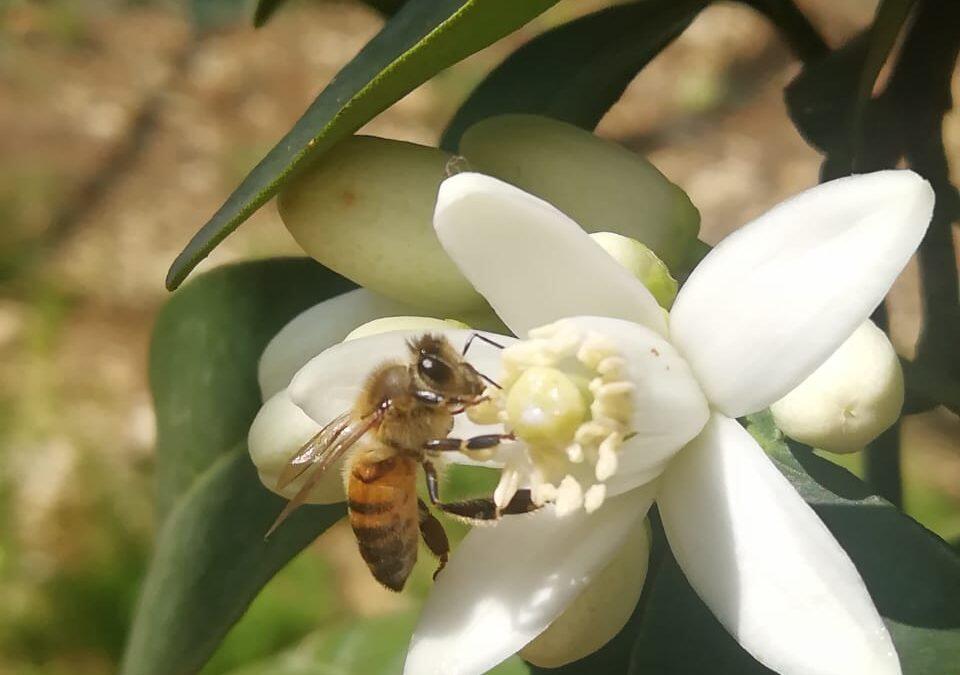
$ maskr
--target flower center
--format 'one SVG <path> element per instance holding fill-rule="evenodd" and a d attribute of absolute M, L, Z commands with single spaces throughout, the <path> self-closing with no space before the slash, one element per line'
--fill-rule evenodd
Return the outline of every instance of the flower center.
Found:
<path fill-rule="evenodd" d="M 541 445 L 556 445 L 568 443 L 587 414 L 587 403 L 572 378 L 557 368 L 545 367 L 530 367 L 520 375 L 507 394 L 505 405 L 507 423 L 518 437 L 530 443 Z"/>
<path fill-rule="evenodd" d="M 625 378 L 625 362 L 611 342 L 598 333 L 580 330 L 570 322 L 561 321 L 530 331 L 530 339 L 508 346 L 503 353 L 502 390 L 489 389 L 488 395 L 498 412 L 498 419 L 521 443 L 506 450 L 503 474 L 494 496 L 499 507 L 505 507 L 521 484 L 529 484 L 532 498 L 536 504 L 555 502 L 559 516 L 583 507 L 590 513 L 601 505 L 606 495 L 605 483 L 617 470 L 619 449 L 628 431 L 633 407 L 634 384 Z M 489 409 L 482 415 L 489 421 Z"/>

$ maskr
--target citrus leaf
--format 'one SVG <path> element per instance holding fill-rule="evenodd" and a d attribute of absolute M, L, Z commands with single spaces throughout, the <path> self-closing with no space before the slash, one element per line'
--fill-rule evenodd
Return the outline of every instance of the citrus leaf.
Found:
<path fill-rule="evenodd" d="M 513 31 L 554 4 L 557 0 L 410 0 L 389 20 L 381 31 L 339 72 L 287 134 L 248 175 L 223 205 L 195 236 L 173 263 L 167 277 L 167 288 L 176 288 L 193 268 L 224 238 L 274 195 L 292 172 L 310 158 L 315 158 L 433 75 Z"/>
<path fill-rule="evenodd" d="M 285 502 L 265 489 L 261 484 L 243 444 L 216 460 L 180 499 L 163 524 L 141 592 L 121 669 L 121 675 L 158 675 L 195 673 L 204 665 L 228 631 L 240 617 L 259 591 L 291 558 L 344 514 L 343 505 L 302 507 L 266 542 L 263 536 Z"/>
<path fill-rule="evenodd" d="M 569 122 L 587 129 L 593 129 L 605 113 L 620 97 L 626 87 L 641 69 L 685 29 L 705 5 L 707 0 L 650 0 L 610 7 L 570 22 L 537 37 L 516 51 L 486 77 L 459 109 L 443 135 L 440 147 L 455 152 L 461 136 L 469 126 L 489 116 L 508 113 L 525 113 L 538 114 Z"/>
<path fill-rule="evenodd" d="M 196 672 L 267 581 L 298 552 L 343 514 L 342 507 L 306 508 L 266 542 L 262 538 L 284 503 L 262 486 L 243 442 L 261 401 L 256 376 L 258 359 L 267 341 L 291 318 L 316 302 L 350 288 L 351 284 L 308 259 L 275 259 L 224 267 L 202 276 L 174 296 L 159 316 L 151 348 L 150 380 L 156 406 L 158 433 L 157 464 L 162 524 L 134 618 L 121 672 L 137 675 Z"/>
<path fill-rule="evenodd" d="M 880 144 L 865 145 L 865 139 L 876 137 L 878 128 L 889 126 L 890 122 L 873 97 L 874 85 L 910 13 L 913 0 L 884 0 L 877 9 L 876 17 L 871 27 L 823 58 L 808 63 L 801 72 L 785 89 L 785 99 L 790 117 L 805 140 L 826 155 L 823 170 L 824 180 L 849 174 L 856 170 L 874 170 L 894 165 L 899 155 L 894 148 L 887 149 Z"/>
<path fill-rule="evenodd" d="M 254 27 L 259 28 L 266 24 L 273 16 L 278 9 L 288 1 L 286 0 L 258 0 L 254 11 L 253 20 Z M 406 0 L 363 0 L 364 3 L 375 9 L 385 16 L 391 16 L 401 7 Z"/>
<path fill-rule="evenodd" d="M 212 462 L 244 440 L 261 402 L 257 379 L 257 362 L 268 341 L 292 318 L 315 303 L 351 289 L 354 285 L 311 260 L 290 258 L 251 262 L 222 267 L 201 276 L 175 294 L 159 314 L 151 344 L 149 374 L 157 420 L 157 504 L 161 519 L 176 500 Z"/>
<path fill-rule="evenodd" d="M 263 26 L 272 18 L 275 13 L 287 0 L 258 0 L 255 7 L 252 21 L 255 28 L 259 28 Z"/>
<path fill-rule="evenodd" d="M 230 672 L 230 675 L 259 675 L 263 673 L 274 675 L 401 675 L 408 643 L 416 623 L 417 611 L 372 618 L 360 618 L 323 627 L 309 636 L 294 648 L 262 662 Z M 515 657 L 489 671 L 489 675 L 524 675 L 528 672 L 521 660 Z"/>

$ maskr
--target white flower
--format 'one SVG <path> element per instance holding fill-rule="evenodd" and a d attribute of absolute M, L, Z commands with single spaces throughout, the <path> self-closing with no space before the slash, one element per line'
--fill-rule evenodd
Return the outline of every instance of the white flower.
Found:
<path fill-rule="evenodd" d="M 570 219 L 545 202 L 503 182 L 477 174 L 460 174 L 442 183 L 434 223 L 443 246 L 465 276 L 517 336 L 570 316 L 536 337 L 547 342 L 575 334 L 577 355 L 586 342 L 601 344 L 603 357 L 619 359 L 618 379 L 630 386 L 629 402 L 614 463 L 600 470 L 600 450 L 588 474 L 578 473 L 577 453 L 533 453 L 522 443 L 511 444 L 503 453 L 508 459 L 525 452 L 529 472 L 559 460 L 571 473 L 560 480 L 558 492 L 576 493 L 592 513 L 565 505 L 563 518 L 552 504 L 530 515 L 506 517 L 495 527 L 473 529 L 455 552 L 426 603 L 405 663 L 406 675 L 462 675 L 485 672 L 541 635 L 569 607 L 583 609 L 586 594 L 603 591 L 622 551 L 656 499 L 672 551 L 694 589 L 741 645 L 762 663 L 781 673 L 889 674 L 901 672 L 892 642 L 855 567 L 827 529 L 734 418 L 765 408 L 799 384 L 831 354 L 875 308 L 924 235 L 934 197 L 928 184 L 910 171 L 889 171 L 836 180 L 790 199 L 728 237 L 703 260 L 680 291 L 668 318 L 641 283 L 615 262 Z M 401 353 L 404 333 L 387 333 L 340 344 L 315 357 L 282 392 L 319 425 L 343 411 L 362 376 L 383 359 Z M 554 665 L 580 657 L 612 637 L 626 620 L 576 622 L 565 617 L 556 623 L 569 634 L 581 630 L 581 640 L 538 640 L 526 655 Z M 624 596 L 637 597 L 646 567 L 638 566 L 618 579 Z M 550 367 L 573 378 L 580 373 L 560 346 Z M 485 373 L 496 373 L 497 355 L 482 351 L 475 364 Z M 599 499 L 585 480 L 603 485 Z M 552 641 L 549 655 L 535 652 Z M 590 409 L 591 417 L 602 419 L 609 415 Z"/>
<path fill-rule="evenodd" d="M 560 519 L 548 508 L 526 517 L 505 518 L 496 528 L 474 528 L 457 550 L 426 604 L 408 654 L 405 673 L 482 673 L 524 646 L 563 612 L 618 550 L 617 544 L 656 498 L 671 548 L 692 586 L 739 643 L 766 666 L 783 673 L 897 673 L 901 670 L 892 642 L 855 567 L 824 525 L 733 417 L 761 410 L 795 387 L 832 354 L 877 305 L 922 238 L 932 213 L 933 194 L 928 184 L 911 172 L 891 171 L 835 180 L 788 200 L 726 239 L 700 263 L 679 293 L 668 322 L 644 287 L 611 260 L 568 218 L 544 202 L 496 180 L 464 173 L 444 182 L 434 222 L 442 243 L 459 268 L 517 335 L 565 316 L 602 315 L 628 321 L 575 320 L 615 340 L 626 361 L 640 371 L 641 353 L 673 344 L 671 378 L 637 371 L 632 427 L 638 434 L 623 444 L 615 483 L 609 482 L 607 502 L 592 515 L 581 511 Z M 702 414 L 679 364 L 689 365 L 689 376 L 710 406 Z M 686 409 L 685 423 L 670 413 Z M 623 578 L 625 588 L 641 573 Z"/>

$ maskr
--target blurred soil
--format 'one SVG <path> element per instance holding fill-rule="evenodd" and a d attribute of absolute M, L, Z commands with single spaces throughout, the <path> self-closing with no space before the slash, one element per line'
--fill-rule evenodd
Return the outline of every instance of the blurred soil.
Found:
<path fill-rule="evenodd" d="M 381 21 L 369 8 L 351 2 L 293 2 L 258 32 L 242 22 L 199 38 L 174 3 L 137 0 L 0 2 L 0 329 L 0 673 L 106 673 L 114 670 L 152 534 L 151 488 L 153 421 L 145 373 L 147 346 L 154 315 L 168 296 L 162 285 L 167 267 L 189 238 L 347 60 L 377 31 Z M 712 243 L 793 192 L 817 183 L 819 157 L 797 134 L 786 117 L 781 91 L 799 67 L 768 25 L 743 6 L 720 4 L 711 8 L 635 81 L 597 130 L 649 156 L 660 169 L 688 192 L 703 215 L 702 237 Z M 960 425 L 955 417 L 936 410 L 905 423 L 904 456 L 908 511 L 947 538 L 960 537 Z M 435 78 L 365 127 L 368 133 L 433 145 L 458 102 L 493 65 L 535 33 L 601 4 L 594 1 L 561 5 L 525 29 Z M 339 579 L 344 610 L 364 615 L 384 610 L 385 596 L 372 594 L 347 532 L 334 529 L 314 561 Z M 299 252 L 269 204 L 217 249 L 200 270 L 235 260 Z M 807 0 L 801 3 L 834 45 L 858 30 L 872 15 L 872 2 Z M 917 335 L 919 310 L 916 270 L 908 270 L 892 295 L 894 336 L 901 352 L 910 355 Z M 232 648 L 230 641 L 208 672 L 226 671 L 255 647 Z M 948 150 L 960 174 L 960 112 L 948 117 Z M 313 574 L 299 566 L 274 583 L 295 585 Z"/>

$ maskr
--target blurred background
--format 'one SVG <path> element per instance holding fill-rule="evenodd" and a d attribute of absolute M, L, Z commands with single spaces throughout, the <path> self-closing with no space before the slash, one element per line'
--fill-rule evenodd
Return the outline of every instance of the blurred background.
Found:
<path fill-rule="evenodd" d="M 154 315 L 168 297 L 162 282 L 170 262 L 258 159 L 276 142 L 329 80 L 380 27 L 380 15 L 357 1 L 293 0 L 263 29 L 254 30 L 243 13 L 215 30 L 197 31 L 188 11 L 174 0 L 0 0 L 0 674 L 110 673 L 116 669 L 154 531 L 152 508 L 153 419 L 146 375 L 147 348 Z M 799 67 L 765 20 L 739 4 L 709 7 L 686 32 L 639 76 L 597 130 L 643 154 L 688 192 L 703 214 L 702 238 L 711 243 L 785 197 L 817 182 L 820 158 L 797 134 L 785 113 L 781 91 Z M 203 672 L 275 672 L 273 655 L 298 644 L 283 660 L 350 639 L 351 617 L 383 617 L 383 630 L 409 631 L 411 609 L 428 584 L 430 569 L 423 564 L 410 592 L 397 597 L 377 587 L 361 564 L 348 529 L 334 527 L 270 583 Z M 904 425 L 905 509 L 950 542 L 960 538 L 960 422 L 940 410 L 909 418 Z M 364 128 L 367 133 L 433 145 L 456 106 L 486 72 L 533 34 L 602 5 L 593 0 L 562 3 L 516 34 L 461 63 L 418 89 Z M 270 204 L 219 247 L 201 268 L 257 257 L 299 253 Z M 870 22 L 876 3 L 862 0 L 803 0 L 798 2 L 834 46 Z M 893 336 L 900 353 L 911 357 L 919 326 L 916 270 L 910 267 L 891 294 Z M 947 117 L 946 147 L 960 183 L 960 112 Z M 847 455 L 842 462 L 857 472 L 860 459 Z M 960 75 L 954 75 L 954 97 L 960 99 Z"/>

